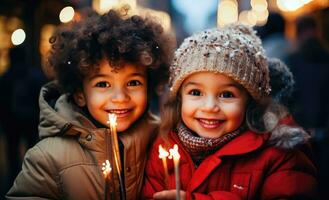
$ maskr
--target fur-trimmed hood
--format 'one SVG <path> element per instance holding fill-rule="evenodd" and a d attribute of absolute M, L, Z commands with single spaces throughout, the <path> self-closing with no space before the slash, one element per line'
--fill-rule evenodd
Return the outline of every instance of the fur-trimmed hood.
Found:
<path fill-rule="evenodd" d="M 279 148 L 288 149 L 294 148 L 296 146 L 306 143 L 311 137 L 311 135 L 305 131 L 302 127 L 297 126 L 293 119 L 294 118 L 290 115 L 281 120 L 280 123 L 271 131 L 271 135 L 269 139 L 269 142 L 275 146 Z"/>

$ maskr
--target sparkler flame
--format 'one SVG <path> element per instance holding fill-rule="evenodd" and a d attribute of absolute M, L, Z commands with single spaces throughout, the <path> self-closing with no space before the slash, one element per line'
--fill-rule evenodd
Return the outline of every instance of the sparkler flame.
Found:
<path fill-rule="evenodd" d="M 103 165 L 102 169 L 104 177 L 108 177 L 112 170 L 111 165 L 109 161 L 110 160 L 106 160 L 103 164 L 102 162 L 102 167 Z"/>
<path fill-rule="evenodd" d="M 165 158 L 169 156 L 169 152 L 165 150 L 162 146 L 163 145 L 159 145 L 159 157 L 160 159 Z"/>
<path fill-rule="evenodd" d="M 179 159 L 180 158 L 180 154 L 178 152 L 178 146 L 176 143 L 173 148 L 169 149 L 170 154 L 168 158 L 171 159 Z"/>

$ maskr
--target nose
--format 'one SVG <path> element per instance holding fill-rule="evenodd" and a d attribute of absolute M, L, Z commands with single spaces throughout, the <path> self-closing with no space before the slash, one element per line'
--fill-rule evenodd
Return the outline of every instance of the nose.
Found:
<path fill-rule="evenodd" d="M 130 96 L 128 95 L 124 89 L 120 88 L 117 88 L 112 91 L 111 100 L 114 103 L 121 103 L 126 102 L 130 100 Z"/>
<path fill-rule="evenodd" d="M 216 99 L 216 97 L 210 96 L 204 99 L 206 100 L 203 103 L 202 108 L 201 110 L 205 112 L 218 112 L 220 109 L 219 105 Z"/>

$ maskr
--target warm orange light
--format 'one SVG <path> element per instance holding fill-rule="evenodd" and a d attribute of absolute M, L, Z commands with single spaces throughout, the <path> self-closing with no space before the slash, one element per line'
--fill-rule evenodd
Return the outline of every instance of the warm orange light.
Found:
<path fill-rule="evenodd" d="M 170 155 L 169 154 L 169 159 L 173 159 L 176 160 L 174 159 L 179 160 L 180 158 L 180 154 L 178 152 L 178 146 L 176 143 L 173 148 L 169 149 Z"/>
<path fill-rule="evenodd" d="M 128 4 L 131 9 L 132 10 L 136 9 L 137 5 L 137 1 L 135 0 L 93 0 L 92 5 L 93 9 L 94 9 L 98 12 L 102 14 L 109 11 L 111 9 L 121 8 L 120 7 Z"/>
<path fill-rule="evenodd" d="M 115 114 L 111 113 L 108 114 L 108 119 L 110 119 L 106 122 L 111 125 L 110 126 L 110 127 L 116 130 L 117 122 L 116 123 L 117 117 Z"/>
<path fill-rule="evenodd" d="M 105 178 L 107 178 L 111 172 L 112 170 L 111 165 L 109 161 L 110 160 L 106 160 L 103 164 L 102 162 L 102 167 L 103 165 L 102 170 L 103 174 Z"/>
<path fill-rule="evenodd" d="M 260 26 L 265 25 L 268 19 L 269 13 L 267 9 L 261 12 L 256 11 L 254 12 L 257 17 L 257 25 Z"/>
<path fill-rule="evenodd" d="M 179 164 L 180 154 L 178 152 L 178 146 L 176 143 L 173 148 L 169 149 L 170 154 L 168 158 L 174 160 L 175 174 L 176 191 L 176 200 L 180 200 L 180 181 Z"/>
<path fill-rule="evenodd" d="M 117 117 L 115 114 L 111 113 L 108 114 L 108 118 L 109 120 L 107 122 L 110 126 L 111 135 L 112 147 L 114 155 L 114 161 L 117 168 L 119 172 L 117 173 L 121 174 L 121 166 L 120 155 L 118 142 L 117 129 Z"/>
<path fill-rule="evenodd" d="M 159 157 L 160 159 L 165 158 L 167 158 L 169 155 L 168 151 L 165 150 L 162 146 L 163 145 L 159 145 Z"/>
<path fill-rule="evenodd" d="M 301 0 L 301 1 L 304 5 L 309 3 L 314 0 Z"/>
<path fill-rule="evenodd" d="M 277 5 L 280 10 L 285 11 L 295 11 L 304 5 L 305 4 L 301 1 L 303 0 L 277 0 Z"/>
<path fill-rule="evenodd" d="M 164 29 L 165 32 L 169 32 L 171 28 L 171 19 L 170 15 L 166 12 L 152 9 L 146 8 L 139 6 L 137 7 L 136 8 L 137 14 L 144 17 L 149 17 L 151 18 L 160 24 L 161 24 Z"/>
<path fill-rule="evenodd" d="M 237 21 L 238 19 L 238 5 L 236 1 L 237 0 L 223 0 L 222 2 L 221 0 L 218 6 L 218 12 L 217 25 L 221 27 L 227 24 L 229 24 Z"/>
<path fill-rule="evenodd" d="M 252 10 L 254 10 L 260 12 L 266 10 L 268 5 L 266 0 L 251 0 L 250 4 L 251 3 Z"/>
<path fill-rule="evenodd" d="M 168 175 L 169 177 L 168 173 L 167 160 L 167 158 L 169 155 L 168 151 L 165 150 L 162 146 L 163 145 L 159 145 L 159 158 L 162 159 L 163 166 L 164 168 L 165 180 L 166 190 L 168 187 Z"/>
<path fill-rule="evenodd" d="M 249 20 L 249 25 L 251 26 L 255 26 L 257 22 L 257 17 L 254 11 L 253 10 L 249 10 L 251 11 L 248 11 L 247 16 L 248 22 Z"/>

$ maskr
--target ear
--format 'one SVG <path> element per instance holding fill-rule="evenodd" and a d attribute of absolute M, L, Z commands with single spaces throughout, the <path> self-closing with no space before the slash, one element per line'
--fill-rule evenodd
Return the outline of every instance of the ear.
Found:
<path fill-rule="evenodd" d="M 85 97 L 82 91 L 80 90 L 76 92 L 75 92 L 73 96 L 75 102 L 78 106 L 82 107 L 86 105 L 86 102 Z"/>

